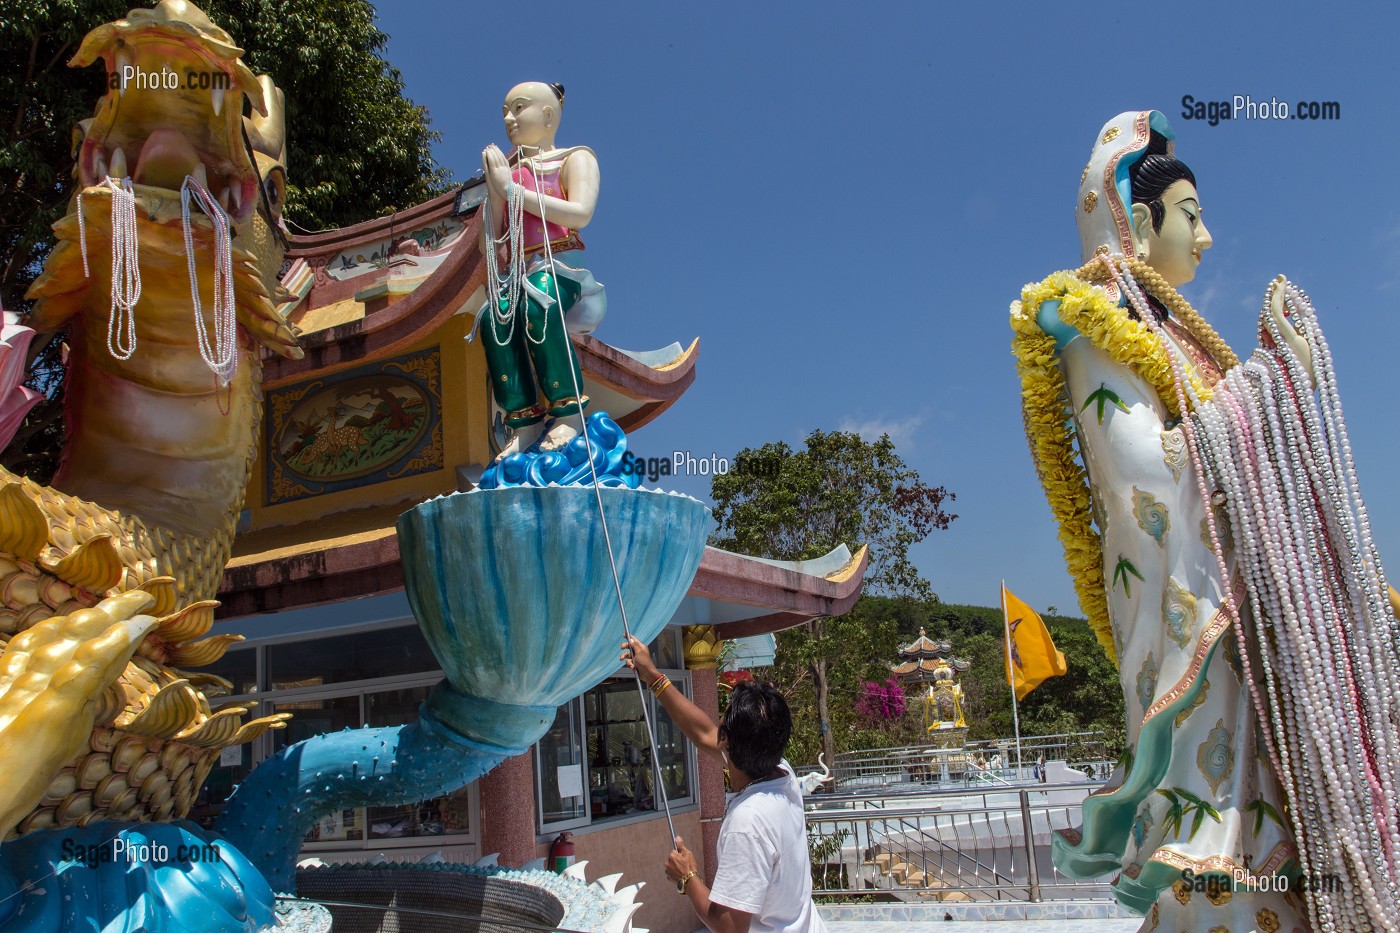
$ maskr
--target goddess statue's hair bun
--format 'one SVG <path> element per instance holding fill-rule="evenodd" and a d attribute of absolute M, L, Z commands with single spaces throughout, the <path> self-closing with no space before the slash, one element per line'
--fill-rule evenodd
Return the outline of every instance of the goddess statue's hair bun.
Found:
<path fill-rule="evenodd" d="M 560 104 L 564 103 L 565 91 L 564 85 L 560 83 L 550 83 L 549 86 L 555 93 Z"/>

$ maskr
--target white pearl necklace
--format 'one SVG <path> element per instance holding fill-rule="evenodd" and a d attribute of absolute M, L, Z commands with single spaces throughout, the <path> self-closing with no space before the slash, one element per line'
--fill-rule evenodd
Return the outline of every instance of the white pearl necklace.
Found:
<path fill-rule="evenodd" d="M 525 268 L 523 249 L 524 189 L 513 181 L 508 187 L 504 230 L 499 238 L 495 237 L 490 198 L 483 204 L 483 221 L 486 231 L 487 248 L 486 252 L 487 278 L 490 287 L 492 337 L 499 346 L 507 346 L 511 341 L 515 327 L 517 306 L 524 288 Z M 500 274 L 497 254 L 499 247 L 505 245 L 508 249 L 508 266 L 505 275 Z M 503 326 L 508 328 L 503 338 L 498 329 Z"/>
<path fill-rule="evenodd" d="M 109 175 L 101 182 L 110 189 L 111 231 L 111 274 L 109 322 L 107 338 L 109 352 L 115 359 L 129 360 L 136 348 L 137 342 L 134 319 L 134 307 L 138 303 L 142 289 L 139 262 L 135 196 L 130 178 L 115 179 Z M 91 277 L 86 247 L 85 222 L 81 191 L 77 197 L 80 243 L 85 278 Z"/>
<path fill-rule="evenodd" d="M 556 306 L 560 308 L 562 327 L 562 303 L 557 300 L 559 296 L 557 281 L 554 276 L 554 264 L 548 226 L 545 198 L 540 190 L 539 179 L 539 169 L 537 159 L 533 157 L 528 161 L 540 211 L 539 216 L 542 228 L 543 251 L 545 266 L 555 284 Z M 527 339 L 539 346 L 544 343 L 549 321 L 549 314 L 547 310 L 543 317 L 540 335 L 538 341 L 531 337 L 527 327 L 526 332 Z"/>
<path fill-rule="evenodd" d="M 228 385 L 238 365 L 236 309 L 232 270 L 230 224 L 228 215 L 205 187 L 193 176 L 186 176 L 181 187 L 181 205 L 184 240 L 198 343 L 201 357 L 215 374 L 220 387 Z M 214 337 L 212 346 L 204 320 L 196 268 L 190 206 L 192 197 L 197 201 L 202 211 L 211 218 L 214 234 L 213 306 L 212 311 Z"/>
<path fill-rule="evenodd" d="M 493 282 L 492 337 L 499 346 L 509 345 L 516 325 L 517 309 L 528 273 L 523 247 L 524 229 L 524 186 L 512 181 L 507 190 L 505 229 L 499 239 L 492 236 L 493 224 L 489 197 L 483 205 L 483 218 L 488 246 L 486 261 L 488 282 Z M 539 208 L 538 216 L 543 230 L 543 251 L 546 268 L 553 272 L 554 265 L 548 227 L 546 202 L 539 183 L 539 166 L 536 158 L 532 157 L 520 161 L 529 167 Z M 544 344 L 547 335 L 549 316 L 547 312 L 543 317 L 539 338 L 532 337 L 526 325 L 525 338 L 536 345 Z M 499 274 L 497 250 L 500 245 L 508 245 L 509 262 L 506 274 Z M 500 325 L 508 328 L 503 338 L 498 331 Z"/>
<path fill-rule="evenodd" d="M 1341 890 L 1313 889 L 1306 900 L 1311 922 L 1321 931 L 1400 930 L 1400 845 L 1395 792 L 1400 761 L 1400 632 L 1386 598 L 1387 586 L 1359 489 L 1329 351 L 1306 295 L 1291 285 L 1281 285 L 1292 320 L 1313 348 L 1320 404 L 1314 405 L 1303 366 L 1284 341 L 1266 296 L 1260 335 L 1273 345 L 1224 375 L 1207 403 L 1198 399 L 1135 280 L 1115 266 L 1114 277 L 1144 321 L 1166 344 L 1182 411 L 1194 411 L 1184 422 L 1222 580 L 1230 579 L 1205 479 L 1223 490 L 1237 548 L 1235 559 L 1249 591 L 1250 632 L 1226 585 L 1221 598 L 1235 624 L 1248 684 L 1258 706 L 1263 702 L 1251 673 L 1251 658 L 1259 660 L 1267 701 L 1260 710 L 1266 740 L 1288 799 L 1303 871 L 1311 879 L 1327 873 L 1341 878 Z"/>

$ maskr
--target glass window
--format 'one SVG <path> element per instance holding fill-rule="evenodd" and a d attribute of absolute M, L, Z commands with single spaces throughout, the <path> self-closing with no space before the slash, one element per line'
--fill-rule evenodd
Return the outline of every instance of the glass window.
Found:
<path fill-rule="evenodd" d="M 559 708 L 553 726 L 536 747 L 542 829 L 550 831 L 658 810 L 652 747 L 647 735 L 643 706 L 652 715 L 663 778 L 670 801 L 687 803 L 693 796 L 690 763 L 692 757 L 687 740 L 648 691 L 644 701 L 630 672 L 605 681 L 579 698 Z M 586 802 L 561 796 L 559 782 L 575 780 L 567 770 L 580 761 Z M 670 671 L 676 690 L 684 690 L 686 679 L 683 670 Z"/>
<path fill-rule="evenodd" d="M 572 701 L 558 708 L 555 719 L 549 730 L 539 742 L 535 758 L 538 770 L 538 783 L 540 790 L 542 821 L 547 824 L 578 820 L 586 816 L 585 770 L 583 758 L 578 702 Z"/>
<path fill-rule="evenodd" d="M 323 733 L 338 732 L 347 727 L 356 728 L 362 725 L 360 695 L 354 695 L 324 699 L 304 700 L 274 703 L 275 712 L 291 712 L 293 716 L 285 729 L 272 731 L 274 752 L 287 746 Z M 323 818 L 306 836 L 306 842 L 364 840 L 362 810 L 351 809 L 335 813 Z"/>
<path fill-rule="evenodd" d="M 469 797 L 467 786 L 451 794 L 418 804 L 393 807 L 368 807 L 366 813 L 366 823 L 370 839 L 400 838 L 468 832 L 470 828 Z M 427 698 L 430 688 L 422 686 L 412 688 L 374 692 L 365 695 L 367 724 L 371 726 L 393 726 L 416 721 L 420 704 Z"/>
<path fill-rule="evenodd" d="M 223 749 L 200 788 L 189 814 L 189 819 L 208 829 L 212 829 L 216 818 L 222 811 L 235 786 L 243 782 L 252 771 L 252 742 L 241 745 Z M 245 720 L 255 718 L 258 714 L 252 711 Z M 236 756 L 238 764 L 231 764 Z"/>
<path fill-rule="evenodd" d="M 676 631 L 672 629 L 665 629 L 648 647 L 654 662 L 657 667 L 662 670 L 678 670 L 682 668 L 681 655 L 678 645 L 678 639 Z"/>
<path fill-rule="evenodd" d="M 257 680 L 256 647 L 228 650 L 220 659 L 209 665 L 199 668 L 199 673 L 211 673 L 225 678 L 233 684 L 231 695 L 241 695 L 255 693 L 257 689 Z"/>
<path fill-rule="evenodd" d="M 653 810 L 651 755 L 641 703 L 635 679 L 608 680 L 591 692 L 596 695 L 596 717 L 587 720 L 588 750 L 592 780 L 590 791 L 590 812 L 594 819 L 621 816 L 644 810 Z"/>
<path fill-rule="evenodd" d="M 420 630 L 414 624 L 327 638 L 266 646 L 266 652 L 270 690 L 305 688 L 327 684 L 437 671 L 440 667 Z"/>
<path fill-rule="evenodd" d="M 371 726 L 394 726 L 414 722 L 433 681 L 441 677 L 439 666 L 419 629 L 412 624 L 302 641 L 235 649 L 207 669 L 233 682 L 234 695 L 258 694 L 260 709 L 249 713 L 250 718 L 284 711 L 293 714 L 285 729 L 274 730 L 240 748 L 223 750 L 192 809 L 190 817 L 209 827 L 233 790 L 266 755 L 320 734 Z M 449 795 L 413 806 L 347 809 L 323 818 L 304 839 L 324 849 L 387 847 L 400 838 L 410 845 L 416 837 L 458 834 L 456 842 L 470 841 L 475 795 L 471 785 Z M 391 682 L 366 685 L 362 682 L 389 678 Z"/>
<path fill-rule="evenodd" d="M 690 772 L 686 750 L 687 741 L 681 731 L 660 703 L 653 703 L 656 743 L 659 754 L 660 768 L 668 799 L 673 801 L 691 796 Z M 677 682 L 671 689 L 681 690 L 682 685 Z"/>

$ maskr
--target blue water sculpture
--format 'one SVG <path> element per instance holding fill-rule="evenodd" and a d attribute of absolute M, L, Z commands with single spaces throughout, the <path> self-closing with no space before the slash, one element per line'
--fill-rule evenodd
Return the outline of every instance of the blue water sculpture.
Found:
<path fill-rule="evenodd" d="M 6 842 L 0 849 L 0 873 L 26 878 L 29 883 L 22 890 L 7 877 L 0 900 L 0 927 L 7 933 L 59 933 L 66 930 L 161 931 L 168 933 L 209 933 L 229 931 L 252 933 L 276 925 L 274 894 L 258 870 L 234 847 L 190 822 L 136 823 L 105 821 L 86 826 L 34 832 Z"/>
<path fill-rule="evenodd" d="M 522 753 L 545 733 L 560 704 L 593 686 L 616 669 L 623 630 L 594 489 L 582 486 L 540 488 L 523 486 L 454 494 L 422 503 L 399 517 L 398 534 L 409 604 L 446 675 L 420 709 L 419 721 L 405 726 L 352 730 L 305 739 L 264 761 L 234 793 L 218 821 L 218 832 L 253 861 L 276 891 L 293 891 L 295 860 L 304 836 L 320 817 L 348 807 L 409 805 L 455 791 L 506 759 Z M 606 487 L 600 490 L 632 632 L 645 642 L 657 636 L 675 612 L 699 566 L 708 527 L 708 509 L 698 501 L 678 494 Z"/>
<path fill-rule="evenodd" d="M 599 411 L 589 416 L 585 423 L 586 438 L 580 433 L 559 451 L 543 451 L 540 446 L 544 436 L 523 451 L 509 455 L 487 467 L 478 485 L 484 489 L 518 486 L 592 485 L 595 470 L 599 484 L 603 486 L 637 488 L 640 483 L 640 472 L 631 466 L 626 435 L 606 412 Z M 592 454 L 593 468 L 589 466 L 589 450 Z"/>

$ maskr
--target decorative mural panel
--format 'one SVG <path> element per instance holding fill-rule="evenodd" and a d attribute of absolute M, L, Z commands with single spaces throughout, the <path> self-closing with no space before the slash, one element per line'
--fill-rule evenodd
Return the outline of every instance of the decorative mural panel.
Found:
<path fill-rule="evenodd" d="M 327 265 L 327 274 L 336 280 L 343 281 L 387 266 L 395 243 L 407 236 L 417 240 L 425 256 L 430 256 L 451 247 L 459 238 L 464 228 L 463 224 L 451 217 L 428 226 L 403 233 L 376 243 L 364 244 L 336 254 Z"/>
<path fill-rule="evenodd" d="M 440 349 L 433 348 L 268 392 L 265 503 L 271 505 L 382 482 L 443 468 Z"/>

